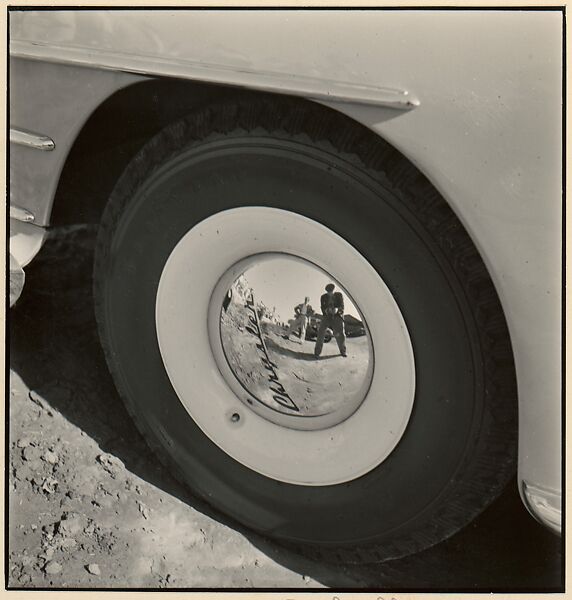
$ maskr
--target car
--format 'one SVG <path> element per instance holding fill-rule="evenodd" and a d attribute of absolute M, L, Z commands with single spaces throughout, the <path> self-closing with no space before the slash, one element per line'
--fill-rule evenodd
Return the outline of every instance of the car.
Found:
<path fill-rule="evenodd" d="M 345 332 L 347 337 L 360 337 L 366 335 L 366 330 L 361 320 L 349 314 L 345 314 L 344 317 L 345 328 Z"/>
<path fill-rule="evenodd" d="M 562 10 L 476 10 L 236 11 L 157 9 L 9 10 L 10 70 L 10 303 L 25 293 L 24 270 L 39 251 L 50 227 L 73 223 L 99 224 L 94 272 L 94 303 L 102 346 L 116 387 L 142 434 L 175 476 L 203 499 L 238 522 L 284 544 L 327 559 L 354 562 L 386 560 L 418 552 L 455 534 L 491 504 L 517 472 L 521 498 L 532 515 L 556 533 L 561 532 L 562 458 Z M 351 343 L 371 343 L 373 360 L 351 411 L 313 422 L 260 405 L 255 412 L 217 361 L 220 311 L 232 280 L 251 258 L 278 254 L 309 262 L 349 292 L 360 311 L 367 335 Z M 279 375 L 261 336 L 257 358 L 277 382 Z M 292 413 L 300 408 L 282 387 L 277 399 Z"/>
<path fill-rule="evenodd" d="M 347 337 L 358 337 L 366 335 L 366 330 L 363 325 L 362 321 L 350 315 L 344 315 L 345 333 Z M 305 340 L 316 341 L 319 324 L 321 319 L 321 315 L 313 315 L 309 320 L 306 331 Z M 328 343 L 332 339 L 333 331 L 329 328 L 327 328 L 324 342 Z"/>
<path fill-rule="evenodd" d="M 318 330 L 320 323 L 320 315 L 313 314 L 309 319 L 307 326 L 305 335 L 305 339 L 311 341 L 315 341 L 317 338 Z M 327 328 L 324 338 L 324 343 L 328 343 L 332 340 L 333 332 L 330 328 Z"/>

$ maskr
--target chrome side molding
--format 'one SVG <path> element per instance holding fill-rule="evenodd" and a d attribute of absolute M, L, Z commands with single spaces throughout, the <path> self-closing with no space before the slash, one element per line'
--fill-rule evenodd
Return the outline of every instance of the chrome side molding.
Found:
<path fill-rule="evenodd" d="M 10 205 L 10 212 L 9 214 L 10 218 L 23 222 L 28 223 L 33 223 L 35 220 L 35 215 L 26 209 L 15 205 Z"/>
<path fill-rule="evenodd" d="M 251 70 L 247 68 L 218 64 L 209 64 L 176 57 L 164 57 L 151 55 L 133 54 L 93 48 L 61 45 L 32 43 L 24 40 L 11 40 L 10 45 L 10 55 L 14 57 L 38 60 L 153 76 L 161 76 L 203 81 L 217 84 L 238 86 L 266 92 L 286 94 L 330 102 L 353 102 L 366 105 L 378 105 L 405 111 L 416 108 L 421 102 L 413 95 L 408 90 L 339 81 L 318 77 L 305 76 L 288 73 Z"/>
<path fill-rule="evenodd" d="M 48 136 L 17 128 L 10 128 L 10 142 L 40 150 L 47 151 L 51 151 L 55 149 L 55 142 Z"/>

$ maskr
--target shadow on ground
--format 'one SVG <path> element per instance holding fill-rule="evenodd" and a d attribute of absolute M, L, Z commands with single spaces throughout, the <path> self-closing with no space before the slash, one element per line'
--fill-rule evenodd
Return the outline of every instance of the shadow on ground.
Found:
<path fill-rule="evenodd" d="M 317 360 L 321 361 L 331 359 L 339 358 L 339 352 L 338 354 L 315 357 L 313 353 L 295 351 L 280 345 L 267 336 L 265 339 L 268 349 L 273 351 L 280 355 L 304 361 L 316 362 Z"/>
<path fill-rule="evenodd" d="M 49 240 L 39 256 L 27 270 L 27 283 L 20 301 L 10 314 L 9 340 L 11 368 L 50 405 L 97 442 L 102 450 L 119 458 L 131 472 L 227 526 L 239 531 L 270 558 L 293 571 L 306 574 L 326 586 L 338 589 L 403 590 L 433 590 L 528 591 L 561 589 L 561 564 L 560 541 L 536 523 L 526 512 L 519 499 L 514 482 L 496 504 L 466 529 L 442 544 L 412 557 L 376 565 L 332 567 L 314 562 L 291 552 L 235 524 L 192 495 L 167 474 L 151 453 L 123 407 L 106 367 L 97 335 L 91 300 L 91 272 L 95 234 L 94 227 L 77 227 L 60 231 Z M 294 353 L 297 358 L 314 360 L 307 355 Z"/>

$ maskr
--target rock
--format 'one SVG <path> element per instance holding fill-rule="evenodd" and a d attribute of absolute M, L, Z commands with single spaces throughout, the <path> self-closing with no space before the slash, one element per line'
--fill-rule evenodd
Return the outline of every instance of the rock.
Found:
<path fill-rule="evenodd" d="M 125 488 L 129 491 L 133 491 L 134 490 L 138 495 L 142 495 L 142 493 L 140 487 L 133 482 L 134 481 L 126 480 L 125 484 Z"/>
<path fill-rule="evenodd" d="M 65 496 L 60 500 L 60 508 L 65 510 L 68 509 L 72 509 L 73 507 L 73 502 L 69 497 Z"/>
<path fill-rule="evenodd" d="M 22 565 L 23 567 L 27 567 L 33 564 L 34 560 L 31 556 L 23 556 L 21 560 Z"/>
<path fill-rule="evenodd" d="M 139 511 L 145 519 L 148 519 L 150 514 L 150 509 L 144 504 L 143 503 L 138 501 L 137 503 L 138 505 Z"/>
<path fill-rule="evenodd" d="M 40 407 L 47 412 L 48 416 L 53 416 L 52 410 L 49 404 L 34 390 L 30 390 L 29 394 L 29 398 Z"/>
<path fill-rule="evenodd" d="M 58 481 L 51 477 L 46 477 L 41 485 L 41 489 L 48 494 L 51 494 L 55 492 L 58 485 Z"/>
<path fill-rule="evenodd" d="M 106 453 L 98 455 L 97 460 L 102 466 L 114 479 L 118 472 L 124 467 L 123 463 L 116 457 L 110 454 L 104 454 Z"/>
<path fill-rule="evenodd" d="M 55 551 L 56 550 L 52 547 L 48 547 L 43 553 L 39 555 L 39 558 L 42 558 L 48 561 L 52 559 Z"/>
<path fill-rule="evenodd" d="M 95 575 L 99 576 L 101 573 L 99 566 L 97 563 L 91 563 L 86 566 L 87 571 L 92 574 Z"/>
<path fill-rule="evenodd" d="M 66 537 L 61 540 L 59 545 L 62 549 L 66 550 L 70 550 L 76 547 L 77 543 L 75 539 Z"/>
<path fill-rule="evenodd" d="M 92 521 L 85 527 L 84 532 L 87 535 L 92 535 L 95 531 L 95 523 Z"/>
<path fill-rule="evenodd" d="M 62 568 L 61 564 L 55 561 L 49 561 L 44 567 L 44 571 L 49 574 L 55 574 L 59 573 L 62 569 Z"/>
<path fill-rule="evenodd" d="M 26 438 L 22 438 L 18 440 L 16 445 L 17 445 L 18 448 L 25 448 L 31 444 L 30 440 Z"/>
<path fill-rule="evenodd" d="M 25 461 L 33 461 L 39 459 L 41 455 L 40 449 L 32 445 L 28 445 L 23 448 L 22 452 L 22 456 Z"/>
<path fill-rule="evenodd" d="M 31 483 L 35 486 L 40 490 L 41 490 L 47 494 L 51 494 L 55 492 L 58 485 L 58 481 L 51 477 L 42 478 L 35 477 L 31 479 Z"/>
<path fill-rule="evenodd" d="M 36 531 L 37 529 L 37 525 L 33 524 L 30 527 L 32 531 Z"/>
<path fill-rule="evenodd" d="M 96 492 L 94 496 L 92 503 L 99 507 L 104 507 L 109 508 L 115 504 L 116 498 L 105 489 L 102 488 Z"/>
<path fill-rule="evenodd" d="M 54 465 L 58 463 L 59 459 L 58 455 L 55 453 L 49 450 L 48 450 L 43 454 L 42 459 L 48 463 Z"/>
<path fill-rule="evenodd" d="M 63 537 L 77 535 L 87 526 L 87 518 L 77 513 L 64 513 L 58 525 L 57 530 Z"/>

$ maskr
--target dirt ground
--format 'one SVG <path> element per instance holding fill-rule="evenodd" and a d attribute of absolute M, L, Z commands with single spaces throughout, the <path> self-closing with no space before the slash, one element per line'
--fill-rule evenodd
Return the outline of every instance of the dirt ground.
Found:
<path fill-rule="evenodd" d="M 325 587 L 336 589 L 402 590 L 429 589 L 513 590 L 558 589 L 561 584 L 561 541 L 534 522 L 522 506 L 514 484 L 489 510 L 463 531 L 438 546 L 412 557 L 379 565 L 333 566 L 308 560 L 234 524 L 179 485 L 158 463 L 132 424 L 114 388 L 101 353 L 91 306 L 91 265 L 96 230 L 91 226 L 56 231 L 27 273 L 27 285 L 20 300 L 9 316 L 10 386 L 6 412 L 9 419 L 7 554 L 8 586 L 14 588 L 212 588 L 305 589 Z"/>
<path fill-rule="evenodd" d="M 258 587 L 317 587 L 321 584 L 309 575 L 317 567 L 305 568 L 302 558 L 280 557 L 281 549 L 267 547 L 263 540 L 248 539 L 241 532 L 224 526 L 210 516 L 208 508 L 185 502 L 185 496 L 147 453 L 140 439 L 94 439 L 45 400 L 57 394 L 60 402 L 73 402 L 86 397 L 80 392 L 55 383 L 49 393 L 30 390 L 16 373 L 12 372 L 10 385 L 12 426 L 10 473 L 10 585 L 29 587 Z M 297 563 L 295 571 L 279 564 L 290 560 Z M 145 479 L 135 474 L 140 468 L 146 471 Z M 346 582 L 356 585 L 356 581 L 348 578 Z"/>

